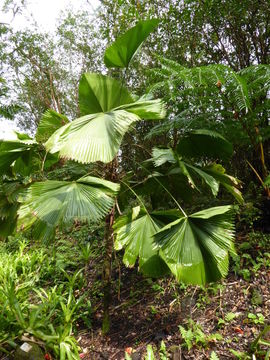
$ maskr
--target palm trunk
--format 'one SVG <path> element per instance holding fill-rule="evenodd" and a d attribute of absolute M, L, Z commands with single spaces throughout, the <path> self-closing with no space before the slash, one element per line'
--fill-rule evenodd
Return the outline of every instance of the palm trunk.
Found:
<path fill-rule="evenodd" d="M 111 281 L 112 265 L 113 243 L 113 230 L 112 226 L 114 221 L 114 207 L 111 212 L 106 219 L 106 223 L 104 239 L 105 243 L 105 256 L 103 268 L 103 289 L 104 293 L 103 304 L 103 315 L 102 332 L 104 335 L 108 333 L 110 328 L 110 319 L 109 312 L 111 301 Z"/>
<path fill-rule="evenodd" d="M 103 316 L 102 331 L 103 335 L 108 334 L 110 327 L 110 317 L 109 313 L 111 301 L 111 286 L 112 264 L 112 260 L 114 241 L 113 226 L 115 214 L 115 205 L 108 216 L 107 215 L 106 221 L 104 238 L 105 250 L 105 255 L 103 267 L 103 296 L 104 294 L 103 303 Z M 110 181 L 117 181 L 117 176 L 118 158 L 116 157 L 108 166 L 107 171 L 108 169 L 108 177 Z"/>

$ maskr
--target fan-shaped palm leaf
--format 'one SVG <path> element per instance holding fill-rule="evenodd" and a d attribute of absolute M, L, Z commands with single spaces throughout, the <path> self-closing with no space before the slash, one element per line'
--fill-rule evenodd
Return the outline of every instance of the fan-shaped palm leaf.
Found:
<path fill-rule="evenodd" d="M 114 203 L 113 195 L 118 191 L 119 185 L 105 180 L 94 177 L 87 176 L 73 182 L 63 181 L 47 181 L 34 183 L 27 191 L 25 198 L 21 199 L 23 203 L 18 212 L 19 216 L 18 225 L 19 228 L 26 229 L 35 224 L 36 232 L 43 238 L 49 238 L 53 233 L 56 227 L 62 224 L 68 224 L 75 219 L 85 222 L 94 222 L 98 221 L 108 213 Z"/>
<path fill-rule="evenodd" d="M 122 88 L 120 83 L 113 79 L 99 75 L 91 74 L 86 74 L 82 79 L 84 91 L 83 95 L 80 96 L 83 112 L 88 112 L 99 111 L 96 113 L 86 115 L 58 129 L 49 139 L 46 144 L 46 148 L 52 153 L 59 152 L 60 156 L 66 158 L 85 163 L 101 161 L 106 163 L 112 161 L 119 149 L 123 137 L 129 127 L 132 123 L 141 119 L 141 117 L 148 119 L 161 119 L 165 114 L 165 110 L 163 102 L 159 100 L 154 100 L 140 99 L 134 102 L 126 90 Z M 131 104 L 126 104 L 127 101 L 132 101 Z"/>
<path fill-rule="evenodd" d="M 114 229 L 116 234 L 115 249 L 118 250 L 125 248 L 125 253 L 123 259 L 125 265 L 130 267 L 134 266 L 137 258 L 139 257 L 139 267 L 141 271 L 148 275 L 156 277 L 162 275 L 168 271 L 168 268 L 158 254 L 158 250 L 154 248 L 153 238 L 152 237 L 163 225 L 159 220 L 145 211 L 138 207 L 132 209 L 132 211 L 129 215 L 121 216 L 114 225 Z"/>
<path fill-rule="evenodd" d="M 161 166 L 167 162 L 171 163 L 176 164 L 172 169 L 170 169 L 167 175 L 171 175 L 182 174 L 187 177 L 189 184 L 194 188 L 198 190 L 195 179 L 198 178 L 209 186 L 214 196 L 216 196 L 218 192 L 219 188 L 219 184 L 217 180 L 210 174 L 204 171 L 202 167 L 192 165 L 182 160 L 177 155 L 172 149 L 162 149 L 154 148 L 152 154 L 152 159 L 156 167 L 157 166 Z"/>
<path fill-rule="evenodd" d="M 85 115 L 104 112 L 104 113 L 109 111 L 121 105 L 134 102 L 134 100 L 131 95 L 125 87 L 115 79 L 100 74 L 92 73 L 86 73 L 82 75 L 79 86 L 79 99 L 80 111 L 81 115 Z"/>
<path fill-rule="evenodd" d="M 228 252 L 234 252 L 233 240 L 234 236 L 234 228 L 232 220 L 232 210 L 230 206 L 224 206 L 207 209 L 191 215 L 187 217 L 182 217 L 164 227 L 154 236 L 156 242 L 161 250 L 161 255 L 166 263 L 178 280 L 186 283 L 199 284 L 203 285 L 208 282 L 214 281 L 226 275 L 228 271 Z"/>
<path fill-rule="evenodd" d="M 159 20 L 155 19 L 140 21 L 134 27 L 130 29 L 125 33 L 117 38 L 114 43 L 107 48 L 105 53 L 104 60 L 106 67 L 112 67 L 127 68 L 131 60 L 140 46 L 150 33 L 155 29 L 159 22 Z"/>
<path fill-rule="evenodd" d="M 152 159 L 156 167 L 160 166 L 166 163 L 167 162 L 172 163 L 176 163 L 177 161 L 173 150 L 168 148 L 167 149 L 157 148 L 153 148 L 152 155 Z"/>
<path fill-rule="evenodd" d="M 241 204 L 245 203 L 241 192 L 238 187 L 241 187 L 241 182 L 236 178 L 230 175 L 226 174 L 226 170 L 223 166 L 219 164 L 214 163 L 210 165 L 203 168 L 204 171 L 213 177 L 223 186 L 224 186 L 227 191 L 232 194 L 239 203 Z"/>
<path fill-rule="evenodd" d="M 43 115 L 38 126 L 36 134 L 36 140 L 43 143 L 48 140 L 49 137 L 58 129 L 70 121 L 68 119 L 65 115 L 60 114 L 55 111 L 51 109 L 48 109 Z"/>
<path fill-rule="evenodd" d="M 17 218 L 17 212 L 19 205 L 17 201 L 21 193 L 27 185 L 25 180 L 23 184 L 19 181 L 15 180 L 16 181 L 11 180 L 4 183 L 0 185 L 0 237 L 5 238 L 13 233 L 16 228 Z"/>
<path fill-rule="evenodd" d="M 118 151 L 124 135 L 133 122 L 139 120 L 138 116 L 129 113 L 123 110 L 107 113 L 102 113 L 87 115 L 75 120 L 56 131 L 51 137 L 46 144 L 46 149 L 53 153 L 58 152 L 61 157 L 84 163 L 100 161 L 107 163 L 113 160 Z"/>

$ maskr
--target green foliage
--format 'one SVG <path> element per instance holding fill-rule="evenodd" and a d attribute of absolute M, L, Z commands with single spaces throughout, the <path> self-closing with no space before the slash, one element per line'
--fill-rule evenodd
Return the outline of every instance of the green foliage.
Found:
<path fill-rule="evenodd" d="M 223 137 L 218 133 L 213 131 L 198 129 L 200 130 L 195 130 L 188 133 L 178 142 L 177 149 L 178 153 L 185 157 L 192 158 L 200 158 L 204 157 L 209 158 L 214 160 L 217 158 L 225 160 L 231 158 L 233 150 L 232 144 Z"/>
<path fill-rule="evenodd" d="M 249 321 L 250 321 L 256 325 L 259 324 L 264 325 L 265 319 L 263 315 L 264 314 L 259 313 L 255 314 L 251 313 L 248 313 L 248 317 Z"/>
<path fill-rule="evenodd" d="M 53 236 L 57 226 L 70 224 L 76 219 L 82 222 L 97 222 L 107 214 L 113 205 L 114 201 L 112 196 L 120 189 L 117 184 L 95 177 L 87 176 L 71 182 L 49 180 L 45 182 L 37 182 L 30 186 L 26 194 L 22 199 L 23 204 L 18 212 L 19 216 L 18 227 L 22 229 L 27 229 L 33 226 L 33 230 L 37 238 L 47 240 Z"/>
<path fill-rule="evenodd" d="M 77 321 L 83 321 L 90 327 L 91 303 L 85 299 L 87 295 L 79 296 L 78 291 L 84 286 L 85 282 L 81 269 L 73 274 L 64 272 L 67 276 L 63 277 L 63 269 L 61 264 L 48 248 L 40 246 L 30 248 L 24 238 L 18 237 L 0 246 L 0 305 L 2 310 L 0 316 L 1 329 L 0 334 L 0 346 L 7 347 L 10 340 L 15 340 L 21 336 L 32 336 L 44 342 L 47 349 L 51 349 L 58 359 L 78 359 L 78 345 L 73 335 Z M 73 246 L 68 249 L 66 245 L 65 259 L 72 258 L 77 261 L 77 256 Z"/>
<path fill-rule="evenodd" d="M 134 102 L 130 94 L 121 85 L 117 80 L 97 74 L 85 74 L 82 78 L 80 84 L 80 105 L 83 116 L 62 127 L 53 134 L 46 143 L 46 148 L 52 153 L 59 152 L 60 157 L 62 157 L 85 163 L 100 161 L 107 163 L 112 161 L 117 154 L 124 135 L 132 123 L 141 120 L 141 115 L 145 118 L 158 119 L 162 118 L 165 114 L 164 106 L 162 102 L 157 100 L 139 100 Z M 128 102 L 131 104 L 122 106 Z"/>
<path fill-rule="evenodd" d="M 219 358 L 215 352 L 216 351 L 212 351 L 211 353 L 210 360 L 219 360 Z"/>
<path fill-rule="evenodd" d="M 122 35 L 117 38 L 114 43 L 107 48 L 105 52 L 104 61 L 106 66 L 109 67 L 127 68 L 130 62 L 136 53 L 140 46 L 148 36 L 157 26 L 160 21 L 156 19 L 151 19 L 153 20 L 139 21 L 136 26 L 130 29 Z"/>
<path fill-rule="evenodd" d="M 33 154 L 33 150 L 37 150 L 37 144 L 34 140 L 27 138 L 29 139 L 20 139 L 12 141 L 6 141 L 0 140 L 0 174 L 11 173 L 12 171 L 11 166 L 16 160 L 21 161 L 21 166 L 25 166 L 26 168 L 30 166 Z M 16 171 L 14 167 L 12 168 Z"/>
<path fill-rule="evenodd" d="M 147 346 L 147 353 L 144 359 L 145 360 L 155 360 L 155 357 L 153 349 L 151 344 L 150 344 L 148 345 Z"/>
<path fill-rule="evenodd" d="M 264 328 L 259 334 L 250 347 L 252 352 L 258 353 L 260 355 L 264 354 L 265 355 L 264 359 L 267 360 L 269 360 L 270 354 L 270 341 L 266 340 L 265 338 L 267 334 L 268 334 L 270 330 L 270 325 L 264 327 Z M 264 351 L 260 351 L 260 346 L 263 345 L 268 350 Z"/>
<path fill-rule="evenodd" d="M 116 250 L 120 250 L 125 246 L 125 253 L 123 259 L 124 265 L 131 267 L 135 265 L 137 257 L 139 257 L 139 269 L 144 273 L 151 276 L 157 277 L 162 275 L 168 271 L 168 269 L 163 260 L 158 256 L 158 249 L 156 249 L 153 240 L 153 235 L 157 233 L 157 231 L 161 229 L 162 224 L 154 215 L 150 214 L 139 206 L 132 209 L 132 213 L 118 218 L 114 225 L 114 229 L 116 234 L 115 247 Z"/>
<path fill-rule="evenodd" d="M 86 73 L 81 78 L 79 86 L 79 96 L 80 112 L 82 116 L 90 114 L 105 113 L 124 104 L 128 104 L 134 101 L 132 97 L 129 93 L 127 89 L 123 86 L 115 79 L 100 74 L 96 74 Z"/>
<path fill-rule="evenodd" d="M 184 344 L 188 349 L 189 350 L 194 346 L 202 347 L 207 348 L 211 342 L 215 341 L 222 340 L 222 336 L 218 333 L 214 333 L 210 335 L 205 334 L 200 324 L 196 323 L 192 320 L 190 318 L 188 325 L 188 329 L 186 329 L 182 326 L 180 324 L 179 328 Z"/>
<path fill-rule="evenodd" d="M 185 217 L 181 217 L 163 228 L 155 235 L 155 239 L 160 249 L 160 254 L 172 272 L 179 281 L 196 284 L 204 284 L 207 282 L 215 281 L 221 277 L 226 275 L 228 271 L 228 252 L 234 253 L 234 247 L 232 242 L 234 234 L 234 229 L 231 220 L 231 208 L 227 206 L 221 207 L 211 208 Z"/>
<path fill-rule="evenodd" d="M 180 140 L 177 146 L 177 151 L 170 149 L 164 149 L 154 148 L 152 154 L 152 160 L 157 167 L 161 166 L 167 163 L 173 164 L 169 169 L 165 167 L 167 176 L 174 175 L 185 176 L 190 186 L 198 191 L 200 191 L 197 185 L 198 181 L 201 181 L 211 189 L 213 195 L 216 196 L 219 190 L 219 186 L 222 185 L 226 190 L 228 192 L 234 196 L 237 201 L 241 204 L 244 202 L 242 195 L 239 189 L 240 185 L 240 181 L 232 176 L 226 174 L 225 168 L 221 164 L 213 163 L 211 159 L 226 157 L 232 152 L 231 144 L 218 134 L 207 131 L 199 130 L 195 132 L 187 134 L 184 138 Z M 192 162 L 190 161 L 195 157 L 199 158 L 199 161 Z M 203 159 L 205 164 L 205 166 L 201 165 Z M 225 148 L 227 148 L 227 155 L 226 154 Z M 197 145 L 192 145 L 193 143 Z"/>
<path fill-rule="evenodd" d="M 62 115 L 51 109 L 49 109 L 42 116 L 37 129 L 36 135 L 35 137 L 38 142 L 45 143 L 48 139 L 57 129 L 61 127 L 65 124 L 69 122 L 68 118 L 66 116 Z"/>

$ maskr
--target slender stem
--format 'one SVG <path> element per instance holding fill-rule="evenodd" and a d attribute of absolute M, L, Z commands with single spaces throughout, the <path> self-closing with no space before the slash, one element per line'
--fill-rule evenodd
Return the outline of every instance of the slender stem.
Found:
<path fill-rule="evenodd" d="M 143 208 L 149 216 L 149 212 L 148 212 L 146 207 L 144 203 L 138 194 L 125 182 L 121 180 L 120 180 L 124 185 L 128 187 L 128 188 L 135 196 L 141 204 Z"/>
<path fill-rule="evenodd" d="M 115 209 L 113 208 L 110 214 L 107 216 L 106 221 L 105 233 L 104 237 L 105 243 L 105 256 L 103 268 L 103 287 L 104 291 L 103 306 L 103 313 L 102 332 L 104 336 L 109 332 L 110 328 L 110 319 L 109 310 L 111 302 L 111 282 L 112 264 L 113 242 L 113 226 Z"/>
<path fill-rule="evenodd" d="M 247 159 L 246 161 L 247 163 L 253 171 L 262 185 L 264 187 L 265 187 L 264 183 L 261 177 L 257 171 L 256 170 Z"/>
<path fill-rule="evenodd" d="M 48 151 L 46 151 L 45 155 L 42 161 L 41 171 L 43 175 L 44 172 L 44 170 L 45 162 L 47 157 Z"/>

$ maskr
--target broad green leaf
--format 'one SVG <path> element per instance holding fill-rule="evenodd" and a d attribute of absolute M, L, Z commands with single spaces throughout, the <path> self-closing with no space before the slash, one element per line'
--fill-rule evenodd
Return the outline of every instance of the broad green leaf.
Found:
<path fill-rule="evenodd" d="M 18 159 L 24 156 L 26 156 L 35 148 L 36 148 L 37 143 L 35 141 L 31 140 L 24 140 L 26 141 L 20 140 L 12 141 L 0 141 L 0 174 L 9 173 L 10 171 L 10 166 Z"/>
<path fill-rule="evenodd" d="M 182 138 L 179 142 L 177 146 L 177 151 L 181 156 L 198 158 L 205 157 L 212 159 L 228 159 L 232 156 L 233 150 L 232 144 L 225 139 L 218 133 L 208 130 L 202 130 L 195 130 L 189 133 Z"/>
<path fill-rule="evenodd" d="M 119 185 L 94 177 L 87 176 L 73 182 L 63 181 L 53 181 L 37 182 L 30 186 L 25 196 L 19 200 L 23 203 L 18 212 L 19 216 L 18 224 L 18 228 L 26 229 L 34 225 L 37 233 L 43 238 L 47 239 L 52 235 L 56 227 L 60 225 L 65 225 L 70 223 L 74 220 L 78 220 L 84 222 L 97 222 L 109 212 L 114 203 L 114 196 L 119 189 Z"/>
<path fill-rule="evenodd" d="M 0 187 L 0 237 L 5 238 L 13 233 L 16 228 L 17 218 L 17 212 L 19 205 L 17 201 L 19 195 L 23 189 L 24 185 L 17 181 L 12 181 L 4 183 Z"/>
<path fill-rule="evenodd" d="M 39 142 L 43 143 L 48 140 L 49 137 L 58 129 L 70 121 L 68 119 L 65 115 L 60 114 L 55 111 L 51 109 L 48 109 L 43 115 L 39 123 L 36 134 L 36 140 Z"/>
<path fill-rule="evenodd" d="M 154 148 L 152 152 L 152 159 L 156 167 L 160 166 L 167 162 L 172 163 L 176 163 L 176 161 L 174 153 L 172 149 L 168 149 Z"/>
<path fill-rule="evenodd" d="M 264 183 L 267 187 L 268 186 L 270 185 L 270 175 L 268 175 L 265 180 Z"/>
<path fill-rule="evenodd" d="M 182 217 L 170 223 L 163 228 L 154 236 L 159 248 L 161 249 L 160 254 L 178 280 L 187 283 L 202 285 L 209 282 L 218 280 L 226 275 L 228 271 L 228 252 L 234 252 L 233 240 L 234 236 L 234 227 L 232 219 L 232 210 L 230 206 L 222 206 L 204 210 L 186 217 Z"/>
<path fill-rule="evenodd" d="M 124 110 L 120 110 L 107 113 L 102 113 L 87 115 L 77 119 L 61 128 L 54 133 L 44 146 L 52 153 L 59 152 L 60 157 L 77 161 L 83 163 L 87 163 L 99 161 L 107 163 L 113 160 L 117 153 L 124 135 L 132 123 L 139 120 L 139 117 Z"/>
<path fill-rule="evenodd" d="M 131 60 L 136 53 L 139 47 L 153 30 L 158 26 L 159 20 L 155 19 L 140 21 L 134 27 L 130 29 L 125 33 L 117 38 L 114 43 L 107 48 L 105 53 L 104 60 L 105 64 L 108 68 L 113 67 L 123 68 L 127 68 Z"/>
<path fill-rule="evenodd" d="M 160 99 L 146 100 L 145 100 L 141 98 L 140 99 L 130 104 L 122 105 L 115 109 L 116 110 L 125 110 L 138 116 L 142 119 L 158 120 L 162 119 L 165 117 L 166 113 L 166 109 L 164 103 Z"/>
<path fill-rule="evenodd" d="M 117 80 L 101 74 L 91 73 L 86 73 L 82 75 L 79 86 L 79 98 L 80 112 L 82 116 L 85 115 L 104 112 L 103 113 L 107 112 L 124 104 L 133 103 L 134 100 L 125 87 Z"/>
<path fill-rule="evenodd" d="M 190 173 L 190 171 L 191 171 L 200 177 L 210 188 L 214 196 L 217 196 L 219 189 L 219 182 L 211 175 L 207 173 L 202 169 L 201 170 L 198 166 L 194 166 L 187 163 L 185 163 L 186 168 L 188 168 Z"/>
<path fill-rule="evenodd" d="M 125 248 L 125 252 L 123 261 L 126 266 L 133 267 L 135 264 L 137 258 L 139 257 L 139 267 L 142 272 L 150 276 L 160 276 L 168 271 L 167 267 L 159 256 L 156 248 L 155 250 L 152 236 L 162 227 L 162 223 L 144 211 L 139 207 L 134 208 L 130 214 L 118 218 L 114 225 L 114 230 L 116 235 L 115 244 L 115 249 L 118 250 Z"/>
<path fill-rule="evenodd" d="M 219 188 L 219 184 L 217 180 L 210 174 L 206 172 L 201 168 L 197 166 L 194 166 L 184 161 L 171 149 L 162 149 L 154 148 L 152 154 L 152 159 L 155 165 L 156 166 L 160 166 L 167 162 L 172 163 L 177 163 L 177 165 L 172 168 L 168 173 L 168 175 L 182 174 L 187 177 L 188 181 L 192 188 L 199 190 L 196 184 L 194 177 L 202 179 L 210 188 L 214 196 L 216 196 L 218 192 Z"/>
<path fill-rule="evenodd" d="M 205 169 L 190 164 L 185 161 L 179 160 L 178 163 L 178 167 L 175 167 L 168 172 L 168 175 L 182 174 L 186 176 L 191 187 L 196 190 L 200 191 L 200 187 L 197 185 L 198 181 L 198 179 L 203 181 L 205 184 L 209 186 L 214 196 L 217 196 L 219 189 L 219 182 L 210 174 L 209 174 L 203 170 Z"/>
<path fill-rule="evenodd" d="M 85 74 L 81 81 L 80 100 L 81 110 L 83 114 L 87 114 L 58 129 L 48 140 L 45 145 L 47 150 L 53 153 L 59 152 L 60 157 L 74 160 L 79 162 L 86 163 L 100 161 L 107 163 L 113 160 L 117 153 L 124 135 L 132 123 L 141 119 L 141 117 L 148 119 L 161 119 L 165 114 L 165 107 L 163 102 L 159 100 L 150 100 L 140 99 L 135 102 L 125 89 L 121 87 L 121 84 L 115 80 L 102 75 L 92 74 Z"/>

